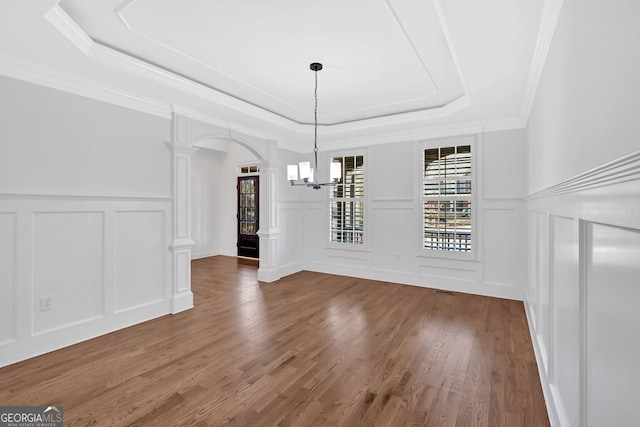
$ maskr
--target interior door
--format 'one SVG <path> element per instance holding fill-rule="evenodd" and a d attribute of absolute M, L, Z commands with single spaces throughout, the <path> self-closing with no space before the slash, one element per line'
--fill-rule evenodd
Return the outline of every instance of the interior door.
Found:
<path fill-rule="evenodd" d="M 238 256 L 242 256 L 255 258 L 259 258 L 259 240 L 257 234 L 259 227 L 259 213 L 258 209 L 259 203 L 259 176 L 243 176 L 238 178 L 237 192 L 238 196 L 238 210 L 237 214 L 238 222 L 238 237 L 237 242 L 238 252 Z"/>

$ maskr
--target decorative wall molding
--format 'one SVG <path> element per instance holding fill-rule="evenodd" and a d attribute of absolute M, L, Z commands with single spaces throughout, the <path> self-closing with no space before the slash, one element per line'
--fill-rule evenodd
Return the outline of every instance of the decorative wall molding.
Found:
<path fill-rule="evenodd" d="M 207 252 L 197 253 L 192 253 L 191 256 L 191 260 L 201 259 L 211 257 L 222 255 L 224 255 L 219 251 L 211 251 Z"/>
<path fill-rule="evenodd" d="M 170 313 L 171 264 L 169 246 L 171 199 L 153 199 L 62 196 L 4 195 L 0 199 L 0 213 L 12 215 L 13 221 L 4 221 L 3 233 L 9 225 L 15 241 L 3 247 L 3 259 L 9 263 L 13 284 L 11 293 L 12 321 L 0 324 L 0 365 L 0 367 L 158 317 Z M 148 253 L 122 253 L 130 247 L 120 237 L 130 235 L 129 230 L 154 237 Z M 76 262 L 79 253 L 99 268 L 93 269 L 85 265 L 76 272 L 66 268 Z M 53 310 L 41 312 L 39 298 L 50 295 L 53 299 Z M 146 269 L 140 270 L 137 254 L 147 263 Z M 147 214 L 156 215 L 157 222 L 146 222 Z M 116 303 L 116 297 L 126 306 L 126 310 L 120 310 Z M 147 295 L 142 289 L 156 289 L 155 295 Z M 132 282 L 141 286 L 137 291 L 129 287 Z M 143 246 L 150 242 L 131 237 Z M 120 222 L 121 215 L 127 215 L 128 222 Z"/>
<path fill-rule="evenodd" d="M 95 43 L 93 41 L 79 25 L 64 12 L 60 6 L 56 4 L 45 14 L 45 18 L 59 31 L 80 50 L 83 54 L 88 55 Z"/>
<path fill-rule="evenodd" d="M 500 118 L 498 119 L 487 120 L 483 128 L 483 132 L 496 132 L 508 130 L 521 129 L 526 127 L 527 121 L 525 117 L 522 114 L 521 116 Z"/>
<path fill-rule="evenodd" d="M 301 106 L 293 104 L 266 91 L 261 90 L 250 83 L 226 72 L 208 62 L 204 61 L 169 42 L 162 41 L 157 36 L 136 28 L 129 22 L 125 12 L 134 1 L 127 1 L 114 10 L 117 17 L 129 31 L 163 49 L 171 52 L 207 70 L 214 75 L 219 75 L 232 80 L 247 88 L 263 93 L 278 103 L 286 105 L 298 113 L 305 113 Z M 427 37 L 431 40 L 439 40 L 437 36 L 441 30 L 444 40 L 442 47 L 447 49 L 451 60 L 443 60 L 436 64 L 431 63 L 430 68 L 444 67 L 446 71 L 440 70 L 441 78 L 452 79 L 459 83 L 454 87 L 465 94 L 467 91 L 454 49 L 447 31 L 446 23 L 439 2 L 435 1 L 432 5 L 426 4 L 431 21 L 427 21 L 426 26 L 422 27 L 422 31 L 434 32 L 434 37 Z M 423 85 L 430 87 L 433 92 L 425 94 L 426 98 L 445 86 L 442 81 L 437 84 L 433 81 L 432 72 L 424 61 L 424 50 L 421 55 L 411 37 L 410 33 L 399 16 L 391 1 L 386 0 L 385 4 L 389 13 L 389 24 L 401 31 L 407 44 L 407 50 L 412 52 L 416 62 L 420 64 L 424 74 Z M 453 110 L 448 106 L 457 99 L 450 99 L 442 105 L 434 106 L 420 110 L 424 113 L 450 114 Z M 331 125 L 358 121 L 344 120 L 335 120 Z M 457 108 L 464 108 L 464 103 L 457 102 Z M 363 110 L 369 110 L 371 106 L 366 106 Z M 396 104 L 409 101 L 400 101 L 393 104 Z M 302 124 L 298 119 L 293 121 Z M 404 116 L 401 113 L 394 116 Z M 457 91 L 451 91 L 455 95 Z M 468 98 L 464 95 L 460 98 Z"/>
<path fill-rule="evenodd" d="M 71 195 L 49 194 L 35 194 L 13 193 L 0 193 L 0 200 L 4 199 L 27 200 L 35 200 L 39 201 L 46 200 L 89 201 L 107 201 L 116 202 L 120 201 L 127 202 L 152 202 L 163 203 L 170 202 L 174 199 L 167 197 L 137 197 L 117 196 L 85 195 Z"/>
<path fill-rule="evenodd" d="M 529 200 L 538 199 L 562 194 L 597 188 L 640 179 L 640 150 L 609 162 L 597 167 L 542 190 L 529 194 L 526 199 Z"/>
<path fill-rule="evenodd" d="M 587 400 L 592 365 L 587 369 L 587 363 L 596 357 L 587 345 L 587 324 L 605 319 L 616 320 L 615 313 L 588 312 L 587 304 L 609 299 L 619 301 L 604 307 L 615 310 L 622 309 L 625 289 L 633 300 L 631 288 L 621 288 L 605 297 L 608 287 L 615 286 L 618 279 L 630 281 L 630 272 L 637 268 L 637 257 L 627 256 L 630 246 L 620 247 L 620 243 L 607 234 L 597 242 L 588 237 L 588 230 L 599 229 L 619 230 L 618 235 L 632 235 L 640 230 L 640 151 L 636 151 L 529 195 L 527 201 L 529 216 L 529 274 L 525 306 L 543 389 L 552 426 L 592 425 L 588 409 L 593 404 Z M 587 286 L 598 280 L 606 280 L 599 283 L 601 295 L 597 301 L 588 296 L 594 291 Z M 607 377 L 603 373 L 616 362 L 599 360 L 600 378 Z M 608 278 L 590 276 L 595 267 L 608 271 Z M 570 376 L 567 372 L 579 362 L 579 371 Z M 601 256 L 599 263 L 592 264 L 590 256 Z M 613 328 L 608 333 L 599 328 L 600 334 L 620 334 Z M 612 408 L 612 424 L 618 411 Z M 609 256 L 611 264 L 603 262 Z M 621 339 L 626 343 L 627 332 Z M 616 405 L 610 402 L 601 405 Z"/>
<path fill-rule="evenodd" d="M 118 67 L 124 70 L 181 91 L 216 103 L 237 111 L 283 127 L 294 127 L 295 122 L 240 100 L 236 98 L 157 66 L 138 59 L 94 41 L 73 21 L 59 5 L 55 5 L 45 17 L 54 27 L 85 55 L 96 60 Z M 92 43 L 86 42 L 88 38 Z"/>
<path fill-rule="evenodd" d="M 541 23 L 527 85 L 527 90 L 523 105 L 522 118 L 526 126 L 534 102 L 539 83 L 543 73 L 544 67 L 562 8 L 563 0 L 545 0 L 542 15 Z"/>
<path fill-rule="evenodd" d="M 96 100 L 167 119 L 171 117 L 171 108 L 166 104 L 90 80 L 14 57 L 0 52 L 0 74 L 9 77 Z"/>
<path fill-rule="evenodd" d="M 545 366 L 543 363 L 544 355 L 539 343 L 537 335 L 536 336 L 535 318 L 528 303 L 524 304 L 525 313 L 528 323 L 530 333 L 530 337 L 533 344 L 533 347 L 538 370 L 541 380 L 543 394 L 547 408 L 547 412 L 549 416 L 551 427 L 572 427 L 560 421 L 559 413 L 551 386 L 543 377 L 543 373 L 545 370 Z"/>
<path fill-rule="evenodd" d="M 279 146 L 297 152 L 308 152 L 297 143 L 298 138 L 312 134 L 310 125 L 293 121 L 250 104 L 214 89 L 95 42 L 73 21 L 59 5 L 55 5 L 44 17 L 81 52 L 88 57 L 117 67 L 134 74 L 206 100 L 234 111 L 275 126 L 289 137 L 279 139 Z M 373 144 L 392 141 L 404 141 L 481 132 L 483 127 L 476 122 L 467 122 L 444 126 L 411 126 L 413 130 L 382 131 L 375 135 L 370 135 L 370 130 L 385 126 L 415 123 L 445 117 L 470 105 L 468 95 L 464 95 L 438 108 L 408 113 L 399 114 L 373 119 L 341 123 L 322 127 L 327 139 L 324 149 L 351 148 L 364 144 Z M 534 60 L 532 64 L 522 115 L 515 117 L 507 117 L 487 121 L 485 131 L 494 131 L 523 128 L 526 124 L 562 4 L 562 0 L 546 0 Z M 135 102 L 114 96 L 113 89 L 106 92 L 95 83 L 86 81 L 72 89 L 68 84 L 55 85 L 50 82 L 48 86 L 131 108 L 136 108 Z M 167 106 L 157 102 L 155 108 L 139 105 L 140 110 L 167 117 Z M 237 124 L 225 123 L 221 126 L 237 129 L 241 132 L 250 134 L 256 131 Z M 139 98 L 132 94 L 119 93 L 122 97 Z M 454 52 L 450 48 L 455 65 L 459 68 Z M 436 1 L 435 8 L 441 14 L 440 5 Z M 443 30 L 450 46 L 450 42 L 445 26 Z M 15 73 L 14 78 L 26 79 Z M 369 135 L 346 136 L 367 133 Z M 257 135 L 268 138 L 272 135 Z M 197 113 L 205 118 L 209 115 Z M 439 20 L 445 25 L 440 15 Z"/>

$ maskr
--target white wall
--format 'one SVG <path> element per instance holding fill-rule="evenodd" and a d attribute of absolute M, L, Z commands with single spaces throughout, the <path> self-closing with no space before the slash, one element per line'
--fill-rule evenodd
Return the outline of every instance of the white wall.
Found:
<path fill-rule="evenodd" d="M 377 145 L 365 148 L 366 202 L 366 245 L 354 251 L 352 247 L 341 249 L 330 248 L 328 242 L 328 189 L 318 191 L 302 188 L 287 190 L 287 197 L 292 197 L 292 192 L 298 192 L 304 203 L 304 209 L 301 213 L 303 236 L 304 268 L 309 270 L 391 281 L 421 286 L 519 299 L 523 299 L 526 279 L 526 239 L 523 197 L 526 190 L 525 132 L 518 130 L 436 140 L 441 145 L 475 141 L 477 174 L 475 183 L 477 198 L 476 236 L 477 254 L 474 260 L 447 259 L 421 255 L 421 232 L 420 218 L 422 214 L 420 197 L 421 175 L 419 161 L 421 154 L 419 142 L 395 143 Z M 328 153 L 320 152 L 319 165 L 327 164 Z"/>
<path fill-rule="evenodd" d="M 640 380 L 640 345 L 640 319 L 637 308 L 640 292 L 637 279 L 640 273 L 640 163 L 638 83 L 640 56 L 638 49 L 640 4 L 636 2 L 603 2 L 591 0 L 565 0 L 528 125 L 528 183 L 529 272 L 526 306 L 552 425 L 565 427 L 628 426 L 637 424 L 637 385 Z"/>
<path fill-rule="evenodd" d="M 2 154 L 0 158 L 0 193 L 135 197 L 170 197 L 170 154 L 163 143 L 170 140 L 170 121 L 112 105 L 0 76 L 0 92 L 3 100 L 0 104 Z"/>
<path fill-rule="evenodd" d="M 637 21 L 640 11 L 640 3 L 633 1 L 604 2 L 595 0 L 565 0 L 527 127 L 530 140 L 528 156 L 530 162 L 529 175 L 529 191 L 533 192 L 550 186 L 638 149 L 638 136 L 640 129 L 637 77 L 640 73 L 640 55 L 638 51 L 638 28 Z"/>
<path fill-rule="evenodd" d="M 0 366 L 8 364 L 165 314 L 170 312 L 171 282 L 171 261 L 169 249 L 171 234 L 170 155 L 164 143 L 170 139 L 170 121 L 12 79 L 0 77 L 0 147 L 0 310 Z M 51 310 L 41 310 L 41 298 L 51 298 Z"/>
<path fill-rule="evenodd" d="M 221 220 L 223 208 L 221 201 L 221 187 L 223 167 L 227 156 L 226 152 L 204 148 L 200 148 L 191 158 L 191 177 L 192 225 L 191 236 L 195 243 L 192 249 L 192 259 L 218 255 L 221 253 Z"/>

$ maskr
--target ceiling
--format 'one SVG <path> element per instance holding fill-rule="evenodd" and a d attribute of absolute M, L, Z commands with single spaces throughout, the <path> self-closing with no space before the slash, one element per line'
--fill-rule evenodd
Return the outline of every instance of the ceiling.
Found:
<path fill-rule="evenodd" d="M 322 0 L 233 1 L 229 0 L 29 0 L 5 0 L 0 7 L 0 73 L 165 116 L 174 111 L 226 128 L 277 140 L 281 146 L 298 151 L 310 151 L 307 137 L 313 125 L 314 73 L 309 68 L 310 62 L 322 62 L 324 69 L 318 72 L 318 108 L 319 132 L 331 148 L 368 141 L 377 142 L 524 126 L 554 26 L 553 12 L 560 0 Z"/>

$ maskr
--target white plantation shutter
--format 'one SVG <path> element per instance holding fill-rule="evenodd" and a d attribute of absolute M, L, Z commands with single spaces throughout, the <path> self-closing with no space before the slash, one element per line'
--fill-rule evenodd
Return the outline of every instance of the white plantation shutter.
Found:
<path fill-rule="evenodd" d="M 364 155 L 359 155 L 352 156 L 332 157 L 331 162 L 341 164 L 341 177 L 336 186 L 330 187 L 330 195 L 329 199 L 330 209 L 330 242 L 358 245 L 364 244 Z"/>
<path fill-rule="evenodd" d="M 423 206 L 423 245 L 425 249 L 445 251 L 468 252 L 472 250 L 472 222 L 472 152 L 470 144 L 457 146 L 430 148 L 424 149 L 423 190 L 422 196 Z"/>

